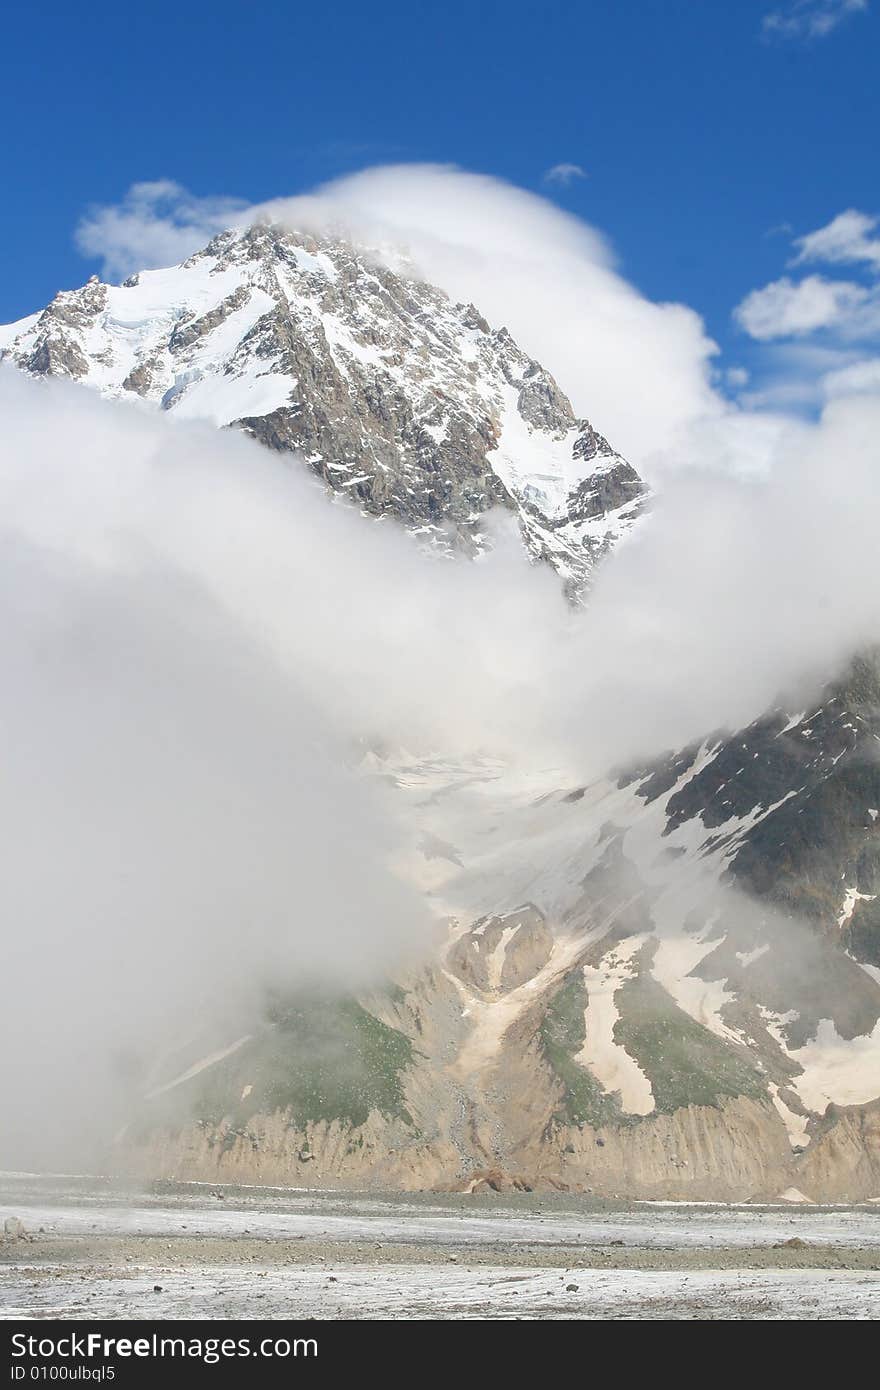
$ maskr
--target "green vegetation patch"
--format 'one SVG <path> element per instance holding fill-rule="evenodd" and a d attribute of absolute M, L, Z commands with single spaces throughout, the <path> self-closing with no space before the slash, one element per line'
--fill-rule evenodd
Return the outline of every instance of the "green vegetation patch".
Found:
<path fill-rule="evenodd" d="M 614 1097 L 605 1092 L 594 1076 L 573 1059 L 583 1045 L 586 1035 L 585 1018 L 588 996 L 581 969 L 571 971 L 547 1008 L 539 1032 L 545 1056 L 563 1087 L 563 1097 L 557 1118 L 564 1123 L 594 1127 L 625 1122 L 629 1117 L 624 1115 Z"/>
<path fill-rule="evenodd" d="M 650 1080 L 658 1113 L 669 1113 L 688 1105 L 719 1105 L 723 1098 L 743 1096 L 762 1098 L 766 1096 L 766 1084 L 760 1073 L 727 1044 L 680 1010 L 670 996 L 650 975 L 645 967 L 617 991 L 616 1002 L 620 1016 L 614 1026 L 614 1038 L 635 1060 Z"/>
<path fill-rule="evenodd" d="M 413 1061 L 413 1045 L 403 1033 L 384 1024 L 352 997 L 277 996 L 269 1001 L 266 1027 L 243 1047 L 180 1088 L 197 1119 L 214 1128 L 227 1121 L 232 1136 L 250 1137 L 247 1124 L 255 1114 L 285 1111 L 300 1129 L 310 1122 L 340 1120 L 354 1127 L 363 1126 L 371 1110 L 414 1124 L 404 1104 L 403 1074 Z"/>

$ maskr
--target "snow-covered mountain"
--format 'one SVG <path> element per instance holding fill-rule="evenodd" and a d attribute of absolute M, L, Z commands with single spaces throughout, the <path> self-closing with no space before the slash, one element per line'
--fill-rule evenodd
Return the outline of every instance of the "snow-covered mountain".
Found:
<path fill-rule="evenodd" d="M 440 289 L 394 272 L 340 239 L 314 239 L 269 224 L 225 232 L 179 267 L 138 274 L 117 288 L 94 279 L 80 289 L 60 293 L 43 312 L 0 330 L 0 353 L 32 374 L 70 377 L 111 396 L 141 398 L 179 417 L 241 427 L 274 450 L 298 450 L 327 485 L 375 516 L 394 515 L 414 531 L 442 544 L 482 545 L 483 514 L 498 504 L 516 509 L 530 553 L 551 561 L 573 590 L 579 587 L 596 561 L 630 526 L 645 502 L 645 488 L 637 474 L 585 420 L 578 420 L 551 375 L 519 348 L 505 328 L 492 329 L 473 306 L 452 303 Z"/>
<path fill-rule="evenodd" d="M 518 1182 L 648 1197 L 769 1198 L 792 1186 L 815 1198 L 880 1198 L 880 659 L 868 654 L 809 711 L 772 710 L 753 724 L 589 786 L 571 786 L 553 769 L 528 772 L 476 757 L 464 763 L 373 750 L 362 768 L 394 801 L 411 833 L 399 865 L 424 894 L 437 919 L 437 953 L 370 996 L 341 999 L 278 995 L 248 1033 L 194 1037 L 156 1063 L 125 1142 L 150 1174 L 334 1185 L 461 1186 Z M 437 545 L 482 546 L 484 513 L 497 504 L 514 510 L 531 554 L 551 561 L 574 592 L 642 510 L 646 490 L 635 472 L 571 407 L 549 374 L 476 310 L 336 239 L 319 241 L 263 224 L 222 234 L 182 266 L 60 294 L 45 311 L 0 332 L 3 355 L 33 375 L 57 375 L 188 418 L 243 428 L 271 449 L 297 452 L 330 489 L 375 517 L 393 517 Z"/>

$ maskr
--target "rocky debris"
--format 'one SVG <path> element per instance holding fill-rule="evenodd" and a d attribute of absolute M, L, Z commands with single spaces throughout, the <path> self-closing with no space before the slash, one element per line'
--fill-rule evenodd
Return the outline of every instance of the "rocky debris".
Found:
<path fill-rule="evenodd" d="M 93 276 L 87 285 L 76 291 L 60 292 L 46 309 L 40 314 L 35 327 L 28 334 L 29 341 L 20 358 L 20 364 L 34 375 L 59 376 L 80 379 L 87 377 L 91 365 L 82 342 L 82 334 L 106 308 L 107 288 Z"/>
<path fill-rule="evenodd" d="M 524 1192 L 532 1192 L 533 1184 L 522 1175 L 513 1175 L 497 1168 L 492 1168 L 478 1171 L 458 1185 L 448 1188 L 435 1188 L 434 1191 L 460 1191 L 475 1195 L 483 1193 Z"/>
<path fill-rule="evenodd" d="M 623 459 L 583 480 L 569 496 L 568 516 L 580 521 L 601 517 L 607 513 L 625 508 L 631 508 L 630 515 L 637 515 L 645 501 L 645 487 L 635 469 Z"/>
<path fill-rule="evenodd" d="M 807 1148 L 797 1161 L 798 1182 L 809 1192 L 829 1201 L 849 1201 L 875 1197 L 880 1193 L 880 1099 L 866 1105 L 841 1106 L 831 1105 L 816 1126 L 816 1133 Z"/>
<path fill-rule="evenodd" d="M 546 1102 L 547 1128 L 526 1124 L 527 1136 L 495 1134 L 503 1163 L 473 1165 L 482 1147 L 475 1132 L 469 1159 L 464 1160 L 448 1139 L 450 1092 L 441 1087 L 431 1091 L 438 1108 L 431 1117 L 434 1132 L 417 1135 L 375 1114 L 361 1131 L 362 1145 L 352 1144 L 352 1129 L 335 1122 L 310 1127 L 310 1139 L 320 1162 L 305 1180 L 310 1187 L 324 1189 L 361 1187 L 496 1195 L 519 1191 L 590 1192 L 593 1196 L 732 1201 L 777 1198 L 781 1182 L 791 1182 L 798 1172 L 782 1123 L 773 1108 L 745 1098 L 715 1107 L 689 1107 L 639 1123 L 605 1128 L 603 1146 L 597 1148 L 591 1127 L 550 1125 L 553 1094 L 548 1088 Z M 297 1140 L 288 1115 L 278 1114 L 259 1118 L 262 1140 L 258 1156 L 238 1143 L 221 1152 L 197 1126 L 158 1133 L 121 1156 L 140 1173 L 174 1172 L 179 1179 L 210 1181 L 220 1169 L 228 1183 L 303 1185 L 304 1176 L 290 1147 Z M 574 1147 L 575 1155 L 561 1153 L 567 1143 Z M 680 1158 L 677 1165 L 669 1164 L 670 1151 Z M 851 1200 L 865 1194 L 851 1187 Z"/>
<path fill-rule="evenodd" d="M 159 366 L 156 362 L 143 361 L 137 364 L 128 374 L 122 384 L 124 390 L 144 397 L 148 396 L 154 384 Z"/>
<path fill-rule="evenodd" d="M 612 455 L 613 451 L 605 438 L 601 435 L 587 422 L 583 422 L 579 435 L 573 446 L 573 455 L 588 462 L 598 457 L 606 457 Z"/>
<path fill-rule="evenodd" d="M 26 1241 L 33 1239 L 29 1235 L 23 1222 L 17 1217 L 11 1216 L 4 1219 L 3 1236 L 5 1242 Z"/>
<path fill-rule="evenodd" d="M 504 373 L 511 385 L 518 387 L 517 408 L 521 417 L 534 428 L 550 433 L 560 433 L 570 429 L 574 421 L 571 405 L 552 377 L 541 369 L 537 363 L 531 362 L 522 370 L 519 360 L 521 355 L 506 330 L 502 330 L 498 337 L 510 348 L 503 362 Z M 588 424 L 584 428 L 597 440 L 601 438 L 593 432 Z M 584 457 L 583 453 L 575 454 L 577 440 L 571 450 L 574 457 Z"/>
<path fill-rule="evenodd" d="M 448 968 L 460 979 L 487 993 L 507 992 L 517 988 L 536 975 L 548 961 L 553 947 L 553 937 L 542 914 L 531 904 L 511 913 L 480 919 L 472 928 L 457 939 L 448 955 Z"/>
<path fill-rule="evenodd" d="M 88 374 L 88 362 L 74 341 L 59 335 L 54 335 L 50 328 L 41 337 L 31 353 L 24 360 L 23 364 L 33 375 L 48 376 L 64 376 L 76 379 L 84 377 Z"/>

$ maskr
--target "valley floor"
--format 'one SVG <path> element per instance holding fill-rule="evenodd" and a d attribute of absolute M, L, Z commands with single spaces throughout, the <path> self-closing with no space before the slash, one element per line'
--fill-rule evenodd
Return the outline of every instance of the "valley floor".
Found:
<path fill-rule="evenodd" d="M 0 1242 L 0 1318 L 320 1318 L 835 1319 L 880 1318 L 880 1207 L 615 1205 L 585 1198 L 522 1194 L 500 1196 L 386 1195 L 184 1185 L 137 1193 L 109 1181 L 8 1175 L 0 1176 L 0 1232 L 6 1218 L 18 1218 L 27 1235 Z"/>

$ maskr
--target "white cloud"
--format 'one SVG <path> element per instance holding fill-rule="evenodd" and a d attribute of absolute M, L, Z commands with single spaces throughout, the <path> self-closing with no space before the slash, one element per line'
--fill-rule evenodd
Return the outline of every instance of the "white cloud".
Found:
<path fill-rule="evenodd" d="M 170 179 L 133 184 L 120 204 L 93 206 L 78 225 L 75 235 L 77 246 L 85 256 L 101 259 L 103 277 L 112 280 L 123 279 L 133 272 L 177 264 L 205 244 L 211 237 L 238 221 L 247 204 L 232 198 L 198 198 Z"/>
<path fill-rule="evenodd" d="M 794 244 L 799 248 L 798 254 L 792 263 L 820 262 L 829 263 L 865 263 L 880 271 L 880 236 L 870 235 L 877 230 L 879 219 L 854 209 L 850 209 L 838 215 L 824 227 L 796 239 Z"/>
<path fill-rule="evenodd" d="M 668 475 L 651 521 L 601 568 L 583 627 L 575 688 L 587 725 L 603 732 L 608 748 L 644 729 L 647 744 L 676 746 L 713 722 L 735 728 L 766 708 L 780 690 L 793 690 L 810 671 L 821 674 L 880 631 L 880 591 L 876 583 L 876 528 L 880 523 L 880 489 L 877 470 L 880 433 L 880 396 L 863 395 L 832 402 L 817 427 L 744 411 L 694 429 L 687 442 L 695 467 Z"/>
<path fill-rule="evenodd" d="M 796 253 L 789 265 L 850 265 L 861 279 L 835 279 L 818 272 L 797 280 L 789 275 L 749 293 L 734 311 L 734 319 L 755 341 L 774 345 L 765 349 L 760 382 L 742 401 L 756 408 L 816 408 L 857 381 L 874 380 L 859 376 L 867 347 L 880 352 L 880 237 L 876 233 L 880 219 L 851 208 L 814 231 L 793 239 Z"/>
<path fill-rule="evenodd" d="M 852 282 L 830 280 L 814 274 L 796 283 L 787 276 L 749 293 L 734 311 L 735 320 L 752 337 L 760 341 L 807 335 L 820 329 L 852 327 L 870 299 L 869 291 Z"/>
<path fill-rule="evenodd" d="M 196 858 L 150 892 L 193 898 L 208 853 L 228 880 L 211 901 L 229 902 L 235 931 L 241 805 L 280 826 L 278 844 L 260 819 L 241 844 L 261 841 L 266 923 L 277 921 L 271 894 L 303 904 L 301 928 L 285 919 L 285 946 L 307 962 L 373 959 L 388 936 L 399 946 L 399 914 L 389 911 L 380 844 L 390 831 L 383 809 L 344 770 L 348 747 L 367 737 L 460 753 L 480 746 L 542 764 L 547 757 L 594 776 L 611 761 L 688 740 L 708 727 L 750 719 L 784 686 L 848 653 L 880 624 L 880 591 L 872 581 L 880 504 L 876 469 L 880 398 L 852 397 L 832 403 L 818 426 L 740 411 L 693 425 L 682 438 L 682 466 L 668 475 L 652 516 L 601 567 L 589 608 L 576 615 L 565 606 L 553 572 L 528 565 L 520 545 L 504 543 L 479 564 L 426 557 L 402 530 L 374 525 L 353 507 L 331 504 L 310 478 L 245 437 L 104 399 L 66 382 L 36 383 L 0 368 L 0 405 L 6 425 L 0 457 L 1 561 L 9 572 L 0 592 L 0 631 L 18 684 L 0 686 L 6 726 L 22 730 L 22 778 L 41 739 L 81 726 L 69 774 L 91 791 L 140 783 L 148 764 L 157 811 L 165 788 L 198 832 Z M 338 938 L 313 938 L 305 908 L 328 863 L 330 825 L 367 845 L 373 870 L 350 864 L 358 895 L 357 925 L 346 919 L 347 876 L 338 865 Z M 213 804 L 212 757 L 238 787 L 233 801 Z M 173 817 L 146 857 L 173 856 L 180 825 Z M 9 774 L 0 789 L 11 817 L 24 794 Z M 57 777 L 31 783 L 30 797 L 60 796 Z M 211 926 L 219 946 L 224 916 Z M 824 564 L 814 563 L 819 532 Z"/>
<path fill-rule="evenodd" d="M 697 313 L 682 304 L 652 304 L 614 270 L 611 251 L 599 231 L 547 200 L 495 179 L 444 166 L 379 167 L 326 185 L 311 196 L 265 204 L 265 212 L 297 226 L 341 226 L 357 239 L 385 247 L 385 258 L 402 266 L 407 256 L 418 271 L 458 300 L 475 303 L 493 326 L 507 326 L 520 344 L 555 375 L 576 408 L 647 474 L 684 425 L 701 415 L 720 413 L 725 407 L 710 385 L 710 362 L 717 350 Z"/>
<path fill-rule="evenodd" d="M 586 171 L 579 165 L 574 163 L 562 162 L 547 169 L 543 176 L 544 182 L 566 186 L 576 179 L 586 178 Z"/>
<path fill-rule="evenodd" d="M 865 393 L 875 393 L 880 395 L 880 356 L 858 361 L 826 373 L 823 378 L 823 386 L 826 397 L 830 399 L 846 395 Z"/>
<path fill-rule="evenodd" d="M 761 25 L 765 36 L 792 39 L 817 39 L 826 37 L 848 18 L 867 11 L 869 0 L 789 0 L 788 4 L 766 14 Z"/>
<path fill-rule="evenodd" d="M 138 184 L 117 208 L 105 208 L 90 218 L 88 238 L 81 228 L 78 243 L 121 273 L 163 260 L 170 264 L 204 244 L 224 224 L 269 217 L 318 231 L 337 228 L 375 249 L 400 269 L 422 274 L 457 299 L 474 303 L 494 327 L 507 326 L 520 344 L 555 375 L 577 409 L 644 471 L 685 424 L 699 415 L 724 410 L 710 383 L 710 360 L 717 350 L 697 313 L 681 304 L 652 304 L 614 270 L 612 252 L 601 233 L 542 197 L 496 179 L 434 164 L 376 167 L 322 186 L 313 193 L 247 208 L 233 201 L 197 199 L 172 184 L 162 184 L 158 198 Z"/>
<path fill-rule="evenodd" d="M 712 388 L 715 380 L 737 395 L 739 408 L 749 411 L 812 411 L 851 378 L 834 376 L 865 358 L 865 347 L 880 346 L 880 291 L 872 285 L 815 274 L 799 280 L 788 276 L 750 293 L 734 311 L 736 320 L 762 348 L 747 365 L 713 368 L 714 347 L 698 315 L 684 305 L 650 303 L 615 270 L 612 251 L 599 231 L 541 197 L 486 176 L 467 174 L 451 166 L 402 165 L 373 168 L 320 187 L 312 194 L 249 207 L 230 199 L 199 200 L 174 184 L 136 185 L 121 205 L 92 220 L 90 248 L 128 271 L 145 261 L 170 260 L 203 244 L 223 225 L 271 216 L 311 230 L 342 230 L 407 273 L 419 273 L 444 287 L 454 298 L 474 302 L 494 325 L 507 325 L 521 344 L 554 373 L 576 407 L 651 479 L 687 456 L 696 424 L 730 431 L 730 405 Z M 797 263 L 823 259 L 874 266 L 876 220 L 852 209 L 795 241 Z"/>
<path fill-rule="evenodd" d="M 365 521 L 356 509 L 331 505 L 303 468 L 292 469 L 242 435 L 170 420 L 165 414 L 107 401 L 69 382 L 34 382 L 0 366 L 0 407 L 5 421 L 0 451 L 0 640 L 4 653 L 0 716 L 7 738 L 0 797 L 5 872 L 0 878 L 4 995 L 0 1019 L 0 1084 L 8 1112 L 35 1137 L 102 1133 L 118 1124 L 112 1053 L 155 1056 L 176 1033 L 225 1024 L 225 1042 L 245 1032 L 253 993 L 267 982 L 361 984 L 423 949 L 433 924 L 425 899 L 390 870 L 393 858 L 417 853 L 385 786 L 353 771 L 368 736 L 445 749 L 478 748 L 489 731 L 499 746 L 546 746 L 535 718 L 539 684 L 571 618 L 551 571 L 531 571 L 517 542 L 480 567 L 425 558 L 405 532 Z"/>
<path fill-rule="evenodd" d="M 750 372 L 745 368 L 741 366 L 732 366 L 725 369 L 724 374 L 726 383 L 734 390 L 740 390 L 746 386 L 750 379 Z"/>
<path fill-rule="evenodd" d="M 748 388 L 738 396 L 739 404 L 746 409 L 777 412 L 794 412 L 799 415 L 818 413 L 829 398 L 825 383 L 830 374 L 841 371 L 864 358 L 864 345 L 859 343 L 845 343 L 831 333 L 784 340 L 777 340 L 756 346 L 753 377 Z"/>

